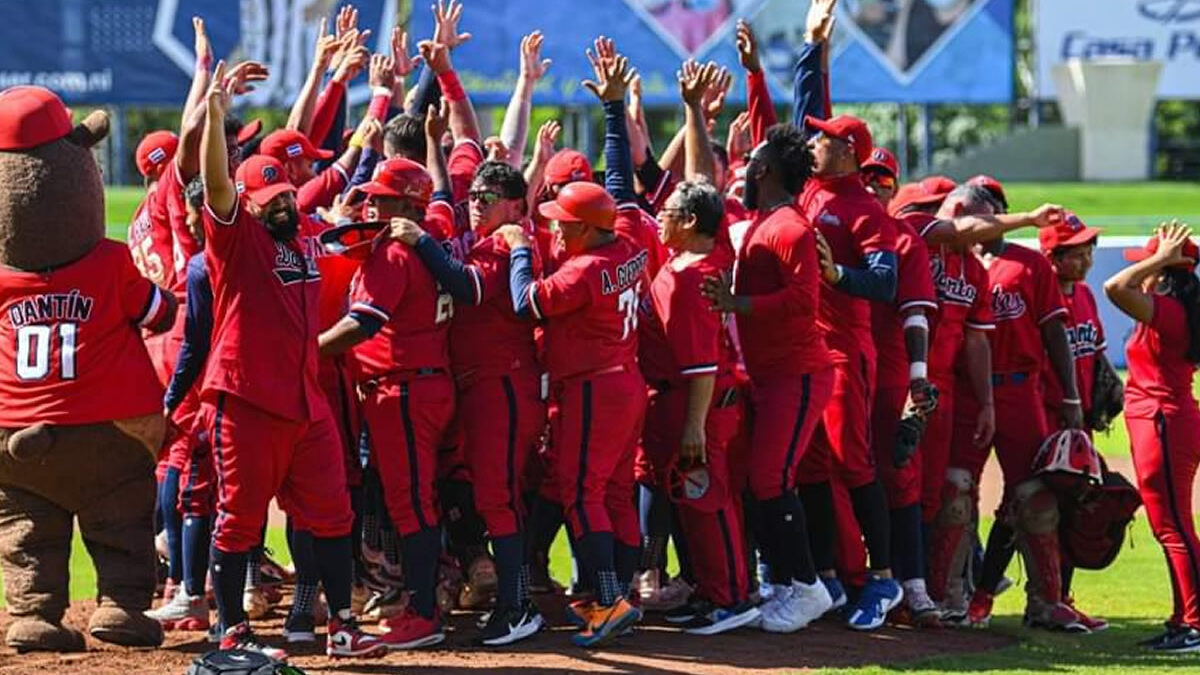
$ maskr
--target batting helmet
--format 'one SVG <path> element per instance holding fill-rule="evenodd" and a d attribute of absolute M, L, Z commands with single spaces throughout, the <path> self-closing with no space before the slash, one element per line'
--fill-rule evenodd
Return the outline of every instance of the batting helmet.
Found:
<path fill-rule="evenodd" d="M 564 186 L 553 201 L 542 203 L 539 207 L 539 212 L 546 218 L 563 222 L 579 222 L 610 231 L 614 228 L 616 213 L 616 202 L 601 185 L 589 182 L 577 181 Z"/>
<path fill-rule="evenodd" d="M 433 182 L 429 174 L 423 166 L 411 160 L 395 156 L 377 165 L 372 181 L 359 187 L 361 192 L 371 195 L 407 199 L 426 205 L 432 200 Z"/>

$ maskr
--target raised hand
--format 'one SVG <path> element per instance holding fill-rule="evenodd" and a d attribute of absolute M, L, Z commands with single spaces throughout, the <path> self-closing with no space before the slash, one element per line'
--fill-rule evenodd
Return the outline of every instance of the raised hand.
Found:
<path fill-rule="evenodd" d="M 391 45 L 392 57 L 395 64 L 394 68 L 395 78 L 402 80 L 414 71 L 419 65 L 422 59 L 420 55 L 409 56 L 409 40 L 407 32 L 397 25 L 391 32 Z"/>
<path fill-rule="evenodd" d="M 751 150 L 750 118 L 748 112 L 742 112 L 729 124 L 726 146 L 726 151 L 731 163 L 748 155 Z"/>
<path fill-rule="evenodd" d="M 1158 249 L 1154 255 L 1155 259 L 1164 266 L 1196 263 L 1194 259 L 1184 255 L 1183 251 L 1193 231 L 1187 224 L 1173 220 L 1159 226 L 1158 231 L 1159 244 Z"/>
<path fill-rule="evenodd" d="M 334 74 L 333 79 L 343 83 L 349 82 L 355 79 L 368 64 L 371 54 L 365 46 L 359 45 L 344 53 L 344 55 Z"/>
<path fill-rule="evenodd" d="M 1056 204 L 1043 204 L 1029 214 L 1029 219 L 1035 227 L 1042 228 L 1054 227 L 1061 223 L 1065 217 L 1064 208 Z"/>
<path fill-rule="evenodd" d="M 395 60 L 390 56 L 379 54 L 375 54 L 370 57 L 369 74 L 369 84 L 372 88 L 379 87 L 392 88 L 395 81 Z"/>
<path fill-rule="evenodd" d="M 522 38 L 520 49 L 520 76 L 530 82 L 537 82 L 544 76 L 552 63 L 552 59 L 541 59 L 541 49 L 544 42 L 544 36 L 540 31 L 536 30 Z"/>
<path fill-rule="evenodd" d="M 432 40 L 424 40 L 419 43 L 418 46 L 421 57 L 425 62 L 432 69 L 435 74 L 439 74 L 449 71 L 452 67 L 450 57 L 450 48 L 443 44 Z"/>
<path fill-rule="evenodd" d="M 487 161 L 493 162 L 508 163 L 510 150 L 499 136 L 491 136 L 484 140 L 484 146 Z"/>
<path fill-rule="evenodd" d="M 720 67 L 714 62 L 710 61 L 705 68 L 713 68 L 713 75 L 705 91 L 702 106 L 706 118 L 713 121 L 723 109 L 726 98 L 732 86 L 733 76 L 727 68 Z"/>
<path fill-rule="evenodd" d="M 428 109 L 425 120 L 425 132 L 427 140 L 430 142 L 440 143 L 449 127 L 449 120 L 450 114 L 449 103 L 444 97 L 440 103 L 440 107 L 435 104 L 431 104 Z"/>
<path fill-rule="evenodd" d="M 761 68 L 756 37 L 749 24 L 743 19 L 738 21 L 736 29 L 736 45 L 740 63 L 747 72 L 758 72 Z"/>
<path fill-rule="evenodd" d="M 458 33 L 458 25 L 463 13 L 463 3 L 459 0 L 449 0 L 449 4 L 444 4 L 442 0 L 438 0 L 437 4 L 430 7 L 435 19 L 435 29 L 433 41 L 452 49 L 470 40 L 472 36 L 470 32 Z"/>
<path fill-rule="evenodd" d="M 341 44 L 336 36 L 327 33 L 328 23 L 327 19 L 322 17 L 319 24 L 319 30 L 314 52 L 314 67 L 323 70 L 328 68 L 332 61 L 336 52 L 340 49 Z"/>
<path fill-rule="evenodd" d="M 535 161 L 540 163 L 544 166 L 556 152 L 555 148 L 557 141 L 562 129 L 561 124 L 556 120 L 551 120 L 546 122 L 539 128 L 534 150 L 534 157 Z"/>
<path fill-rule="evenodd" d="M 249 83 L 265 81 L 269 76 L 269 71 L 266 65 L 256 61 L 243 61 L 234 66 L 225 76 L 226 81 L 222 84 L 229 89 L 231 94 L 240 95 L 253 91 L 254 87 Z"/>
<path fill-rule="evenodd" d="M 341 7 L 335 20 L 335 34 L 337 39 L 340 40 L 351 31 L 357 29 L 358 17 L 358 10 L 352 5 L 348 4 Z"/>
<path fill-rule="evenodd" d="M 716 80 L 719 70 L 716 64 L 711 62 L 703 66 L 694 60 L 690 59 L 683 63 L 677 74 L 681 97 L 686 106 L 698 108 L 702 105 L 707 93 Z"/>
<path fill-rule="evenodd" d="M 811 44 L 816 44 L 828 41 L 832 33 L 835 17 L 834 13 L 836 8 L 837 0 L 812 0 L 807 14 L 805 40 Z"/>
<path fill-rule="evenodd" d="M 603 101 L 623 101 L 632 80 L 636 75 L 636 71 L 630 68 L 628 58 L 614 53 L 611 57 L 607 57 L 601 49 L 601 42 L 606 38 L 601 38 L 596 41 L 597 53 L 593 54 L 591 50 L 587 50 L 587 56 L 592 65 L 596 79 L 583 81 L 582 85 Z"/>
<path fill-rule="evenodd" d="M 194 32 L 194 52 L 197 65 L 206 70 L 212 67 L 213 54 L 212 47 L 206 32 L 204 20 L 198 16 L 194 16 L 192 20 Z"/>
<path fill-rule="evenodd" d="M 209 114 L 223 115 L 230 109 L 233 93 L 231 83 L 226 75 L 226 66 L 225 61 L 221 60 L 216 65 L 206 97 Z"/>

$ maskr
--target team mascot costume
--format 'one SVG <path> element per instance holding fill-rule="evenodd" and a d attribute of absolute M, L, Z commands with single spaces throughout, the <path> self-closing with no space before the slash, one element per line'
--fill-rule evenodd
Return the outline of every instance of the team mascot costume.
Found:
<path fill-rule="evenodd" d="M 174 300 L 130 271 L 126 246 L 105 238 L 105 206 L 100 171 L 90 149 L 108 134 L 108 117 L 96 111 L 74 126 L 69 111 L 53 93 L 40 87 L 16 87 L 0 92 L 0 360 L 0 413 L 0 556 L 10 623 L 6 643 L 19 651 L 80 651 L 86 647 L 82 633 L 61 623 L 68 605 L 68 564 L 76 519 L 95 568 L 99 593 L 86 630 L 95 639 L 127 646 L 160 646 L 164 635 L 158 623 L 143 616 L 156 585 L 153 512 L 155 499 L 154 459 L 165 435 L 161 393 L 139 331 L 167 331 L 174 316 Z"/>

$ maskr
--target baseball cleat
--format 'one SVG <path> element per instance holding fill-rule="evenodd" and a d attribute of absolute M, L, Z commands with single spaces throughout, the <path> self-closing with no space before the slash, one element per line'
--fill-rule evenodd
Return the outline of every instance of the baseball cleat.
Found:
<path fill-rule="evenodd" d="M 751 626 L 762 619 L 758 608 L 749 603 L 743 603 L 730 608 L 715 608 L 708 613 L 695 619 L 684 627 L 684 632 L 695 635 L 715 635 L 746 626 Z"/>
<path fill-rule="evenodd" d="M 384 655 L 390 649 L 380 639 L 361 630 L 353 618 L 343 618 L 335 616 L 329 619 L 326 651 L 327 655 L 333 657 L 376 657 Z"/>
<path fill-rule="evenodd" d="M 904 591 L 902 586 L 892 578 L 873 576 L 868 581 L 857 601 L 847 620 L 847 625 L 856 630 L 875 630 L 883 625 L 889 612 L 899 604 L 904 598 Z"/>
<path fill-rule="evenodd" d="M 571 637 L 572 643 L 581 647 L 596 647 L 624 633 L 642 619 L 642 611 L 635 607 L 624 598 L 618 598 L 612 606 L 595 606 L 592 611 L 589 623 L 583 630 Z"/>
<path fill-rule="evenodd" d="M 479 642 L 487 646 L 501 646 L 511 644 L 535 635 L 545 625 L 543 617 L 531 602 L 523 609 L 498 609 L 488 615 L 488 622 L 483 626 Z"/>

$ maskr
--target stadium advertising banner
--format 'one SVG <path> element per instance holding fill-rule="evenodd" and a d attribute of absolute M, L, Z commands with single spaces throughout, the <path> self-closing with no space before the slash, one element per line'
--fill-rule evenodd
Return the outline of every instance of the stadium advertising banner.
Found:
<path fill-rule="evenodd" d="M 1093 60 L 1119 58 L 1164 62 L 1159 87 L 1159 97 L 1192 99 L 1200 97 L 1200 0 L 1040 0 L 1037 4 L 1036 29 L 1039 93 L 1043 99 L 1055 94 L 1052 67 L 1072 59 Z"/>
<path fill-rule="evenodd" d="M 185 97 L 192 70 L 192 15 L 203 15 L 218 57 L 261 60 L 270 66 L 273 77 L 246 100 L 250 105 L 290 104 L 304 81 L 320 17 L 333 15 L 341 3 L 336 0 L 40 0 L 8 14 L 0 26 L 0 87 L 37 83 L 55 90 L 70 104 L 177 104 Z M 733 41 L 735 21 L 747 17 L 759 35 L 773 93 L 781 101 L 791 98 L 791 68 L 803 34 L 807 0 L 467 0 L 462 28 L 475 37 L 453 57 L 465 83 L 478 104 L 505 104 L 517 75 L 517 46 L 522 35 L 537 28 L 546 33 L 545 54 L 555 65 L 540 86 L 537 101 L 549 104 L 583 104 L 592 99 L 578 84 L 590 71 L 582 50 L 600 32 L 613 38 L 642 72 L 648 105 L 677 103 L 674 75 L 682 58 L 713 59 L 739 72 Z M 842 0 L 832 54 L 835 99 L 844 102 L 1009 102 L 1012 95 L 1012 0 Z M 409 30 L 418 40 L 432 35 L 432 20 L 425 1 L 402 3 L 395 0 L 357 0 L 361 27 L 373 30 L 372 47 L 386 46 L 388 27 L 395 24 L 402 4 L 415 7 Z M 365 82 L 350 93 L 356 103 L 368 97 Z M 740 82 L 733 97 L 745 96 Z"/>

